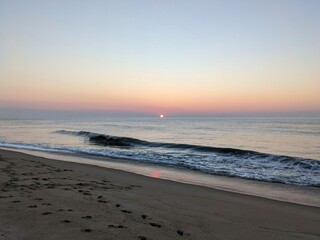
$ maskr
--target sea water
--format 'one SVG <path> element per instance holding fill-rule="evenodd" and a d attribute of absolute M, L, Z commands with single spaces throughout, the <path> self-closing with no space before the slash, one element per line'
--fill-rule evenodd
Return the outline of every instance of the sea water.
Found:
<path fill-rule="evenodd" d="M 146 163 L 164 167 L 168 166 L 181 170 L 186 169 L 201 173 L 270 182 L 309 186 L 320 186 L 320 119 L 310 118 L 173 118 L 114 118 L 94 119 L 87 120 L 72 119 L 64 120 L 26 120 L 4 119 L 0 120 L 0 147 L 48 152 L 73 154 L 98 157 L 102 161 L 111 157 L 116 161 L 124 159 L 133 163 Z"/>

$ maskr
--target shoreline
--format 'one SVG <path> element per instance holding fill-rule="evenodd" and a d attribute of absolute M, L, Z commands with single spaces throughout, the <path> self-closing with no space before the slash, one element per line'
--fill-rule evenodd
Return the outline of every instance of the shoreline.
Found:
<path fill-rule="evenodd" d="M 34 151 L 22 149 L 6 148 L 0 148 L 4 150 L 23 153 L 38 157 L 76 163 L 80 164 L 91 165 L 109 169 L 113 169 L 136 174 L 152 178 L 156 178 L 176 182 L 206 187 L 214 189 L 264 198 L 274 200 L 299 204 L 309 206 L 320 207 L 320 187 L 303 186 L 252 180 L 233 177 L 214 175 L 208 174 L 186 169 L 180 169 L 176 167 L 172 167 L 136 161 L 130 161 L 126 159 L 119 159 L 95 157 L 83 156 L 83 155 L 56 153 L 40 151 Z"/>
<path fill-rule="evenodd" d="M 17 152 L 0 149 L 1 192 L 0 197 L 0 239 L 28 239 L 32 240 L 51 239 L 187 239 L 318 239 L 320 235 L 318 224 L 320 220 L 320 208 L 279 201 L 204 187 L 148 177 L 123 171 L 82 164 L 44 158 Z"/>

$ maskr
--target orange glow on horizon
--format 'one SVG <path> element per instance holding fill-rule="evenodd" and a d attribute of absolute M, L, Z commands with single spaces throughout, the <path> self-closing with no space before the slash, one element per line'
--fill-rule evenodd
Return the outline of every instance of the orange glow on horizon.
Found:
<path fill-rule="evenodd" d="M 240 112 L 262 112 L 283 111 L 320 110 L 320 100 L 312 99 L 287 98 L 273 97 L 263 99 L 258 97 L 252 96 L 240 97 L 232 99 L 230 98 L 194 99 L 191 98 L 187 99 L 167 99 L 162 101 L 155 98 L 153 102 L 150 100 L 145 100 L 117 99 L 96 99 L 88 97 L 84 97 L 84 99 L 79 99 L 63 98 L 57 99 L 51 98 L 42 98 L 42 95 L 36 95 L 32 99 L 25 97 L 17 97 L 9 99 L 0 99 L 0 107 L 19 108 L 29 109 L 27 108 L 53 110 L 102 111 L 132 111 L 150 113 L 164 112 L 168 114 L 182 113 L 186 112 L 191 113 L 217 113 Z M 160 114 L 159 117 L 164 118 L 165 114 Z"/>
<path fill-rule="evenodd" d="M 124 81 L 117 77 L 111 81 L 106 81 L 102 78 L 97 79 L 93 85 L 85 78 L 77 81 L 73 78 L 69 81 L 63 82 L 61 76 L 57 76 L 58 81 L 41 81 L 42 77 L 49 76 L 54 73 L 49 72 L 27 78 L 19 73 L 15 76 L 7 75 L 0 89 L 0 108 L 26 108 L 53 110 L 96 111 L 124 111 L 151 113 L 159 115 L 159 113 L 166 114 L 194 113 L 198 114 L 207 113 L 252 112 L 260 112 L 314 110 L 319 111 L 320 107 L 319 82 L 302 82 L 296 85 L 277 85 L 275 80 L 271 85 L 266 84 L 260 85 L 253 82 L 244 86 L 240 80 L 232 84 L 212 78 L 204 83 L 193 81 L 198 77 L 194 75 L 192 79 L 186 77 L 186 81 L 179 84 L 171 82 L 171 77 L 165 75 L 154 77 L 151 73 L 146 76 L 153 80 L 146 82 L 135 80 L 129 81 L 129 72 Z M 15 79 L 26 79 L 29 83 L 24 85 L 13 81 Z M 316 79 L 314 75 L 309 78 Z M 54 74 L 50 78 L 55 79 Z M 140 90 L 143 85 L 143 91 Z"/>

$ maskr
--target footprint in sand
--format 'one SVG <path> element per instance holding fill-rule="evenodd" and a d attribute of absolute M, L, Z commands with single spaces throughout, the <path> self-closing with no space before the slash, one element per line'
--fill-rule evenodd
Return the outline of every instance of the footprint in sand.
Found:
<path fill-rule="evenodd" d="M 141 240 L 147 240 L 147 238 L 143 236 L 138 236 L 138 239 Z"/>
<path fill-rule="evenodd" d="M 111 224 L 107 226 L 110 228 L 127 228 L 125 226 L 121 225 L 115 225 Z"/>
<path fill-rule="evenodd" d="M 177 234 L 181 236 L 185 235 L 183 234 L 185 233 L 181 230 L 177 230 Z"/>
<path fill-rule="evenodd" d="M 41 215 L 51 215 L 53 213 L 49 212 L 45 212 Z"/>
<path fill-rule="evenodd" d="M 53 205 L 50 203 L 42 203 L 42 205 L 49 206 Z"/>
<path fill-rule="evenodd" d="M 150 225 L 154 227 L 161 228 L 161 225 L 156 223 L 151 223 L 153 222 L 149 223 Z"/>
<path fill-rule="evenodd" d="M 86 184 L 84 183 L 78 183 L 75 185 L 80 186 L 86 186 Z"/>
<path fill-rule="evenodd" d="M 93 217 L 89 215 L 87 216 L 80 217 L 83 219 L 91 219 Z"/>
<path fill-rule="evenodd" d="M 127 210 L 120 210 L 124 213 L 133 213 L 131 211 Z"/>
<path fill-rule="evenodd" d="M 88 233 L 92 231 L 90 228 L 84 228 L 86 229 L 81 229 L 82 232 Z"/>
<path fill-rule="evenodd" d="M 64 220 L 60 222 L 64 223 L 71 223 L 71 221 L 69 220 Z"/>

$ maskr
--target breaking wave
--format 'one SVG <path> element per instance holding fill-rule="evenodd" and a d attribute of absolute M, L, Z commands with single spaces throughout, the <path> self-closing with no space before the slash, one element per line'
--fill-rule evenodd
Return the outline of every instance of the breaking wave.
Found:
<path fill-rule="evenodd" d="M 237 149 L 231 148 L 221 148 L 206 146 L 194 145 L 188 144 L 168 143 L 154 142 L 146 141 L 134 138 L 114 136 L 96 133 L 84 131 L 75 131 L 63 130 L 59 130 L 54 133 L 62 134 L 78 136 L 82 136 L 86 138 L 90 143 L 103 146 L 126 147 L 139 147 L 137 146 L 156 148 L 165 148 L 172 149 L 189 150 L 203 152 L 212 152 L 229 154 L 242 155 L 250 154 L 263 155 L 263 153 L 259 153 L 254 151 Z"/>

